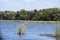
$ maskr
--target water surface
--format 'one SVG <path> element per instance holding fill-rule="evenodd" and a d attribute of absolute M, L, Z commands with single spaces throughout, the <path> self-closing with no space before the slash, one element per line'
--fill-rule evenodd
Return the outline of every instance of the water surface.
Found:
<path fill-rule="evenodd" d="M 18 28 L 20 24 L 21 27 L 21 25 L 25 23 L 26 22 L 0 22 L 0 28 L 1 32 L 0 33 L 2 35 L 0 35 L 3 39 L 4 40 L 57 40 L 55 38 L 51 37 L 43 36 L 39 36 L 39 34 L 55 34 L 56 30 L 56 28 L 57 24 L 45 24 L 32 22 L 27 22 L 29 23 L 25 24 L 25 35 L 21 36 L 17 34 Z"/>

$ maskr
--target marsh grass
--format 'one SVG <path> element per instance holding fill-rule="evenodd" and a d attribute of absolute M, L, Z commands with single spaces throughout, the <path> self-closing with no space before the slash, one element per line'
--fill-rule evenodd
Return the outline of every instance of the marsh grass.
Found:
<path fill-rule="evenodd" d="M 60 34 L 60 27 L 57 27 L 57 31 L 56 34 Z"/>
<path fill-rule="evenodd" d="M 58 26 L 57 24 L 56 33 L 56 34 L 60 35 L 60 23 Z M 60 40 L 60 37 L 56 37 L 56 40 Z"/>
<path fill-rule="evenodd" d="M 20 35 L 24 35 L 25 33 L 25 27 L 26 26 L 22 25 L 18 27 L 18 34 Z"/>

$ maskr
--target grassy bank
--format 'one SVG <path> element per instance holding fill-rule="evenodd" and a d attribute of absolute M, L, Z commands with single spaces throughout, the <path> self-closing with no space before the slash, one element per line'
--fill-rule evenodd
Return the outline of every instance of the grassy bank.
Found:
<path fill-rule="evenodd" d="M 42 23 L 47 23 L 56 24 L 60 24 L 60 21 L 36 21 L 24 20 L 0 20 L 0 22 L 31 22 Z"/>

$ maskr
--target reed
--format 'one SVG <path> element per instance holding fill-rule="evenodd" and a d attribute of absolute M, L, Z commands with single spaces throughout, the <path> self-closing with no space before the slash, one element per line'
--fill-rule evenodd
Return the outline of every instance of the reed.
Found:
<path fill-rule="evenodd" d="M 18 31 L 19 36 L 20 35 L 24 35 L 25 27 L 24 25 L 20 26 L 19 25 Z"/>

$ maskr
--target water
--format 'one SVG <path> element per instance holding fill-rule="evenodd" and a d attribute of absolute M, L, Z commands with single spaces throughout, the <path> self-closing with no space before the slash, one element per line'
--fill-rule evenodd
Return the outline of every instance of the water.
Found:
<path fill-rule="evenodd" d="M 18 29 L 18 25 L 21 25 L 25 23 L 26 22 L 0 22 L 0 32 L 1 30 L 0 35 L 3 39 L 1 40 L 57 40 L 55 38 L 51 37 L 43 36 L 39 36 L 39 34 L 55 34 L 56 28 L 56 24 L 47 24 L 37 23 L 29 22 L 29 23 L 25 25 L 25 35 L 21 36 L 17 34 Z"/>

